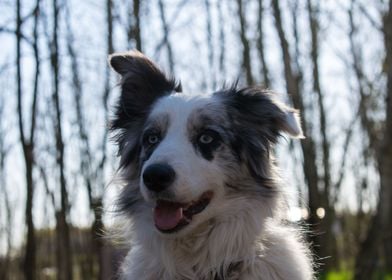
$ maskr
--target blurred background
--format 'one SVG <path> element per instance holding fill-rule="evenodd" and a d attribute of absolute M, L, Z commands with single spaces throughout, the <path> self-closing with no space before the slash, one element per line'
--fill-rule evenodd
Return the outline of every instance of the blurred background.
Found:
<path fill-rule="evenodd" d="M 113 223 L 113 202 L 118 186 L 113 181 L 117 165 L 116 150 L 108 134 L 107 125 L 113 113 L 113 104 L 118 96 L 118 78 L 107 65 L 107 54 L 130 49 L 140 49 L 164 69 L 181 80 L 185 92 L 210 92 L 238 79 L 241 85 L 260 85 L 277 91 L 283 100 L 301 110 L 305 140 L 284 139 L 276 150 L 289 199 L 288 221 L 305 225 L 318 264 L 319 279 L 392 279 L 392 0 L 193 0 L 0 0 L 0 279 L 114 279 L 124 251 L 100 237 Z"/>

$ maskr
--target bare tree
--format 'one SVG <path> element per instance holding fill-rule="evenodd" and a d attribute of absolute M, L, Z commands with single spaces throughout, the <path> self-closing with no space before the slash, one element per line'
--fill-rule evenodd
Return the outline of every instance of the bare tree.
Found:
<path fill-rule="evenodd" d="M 71 16 L 68 5 L 66 8 L 66 18 L 65 16 L 67 31 L 67 46 L 68 54 L 70 58 L 73 71 L 72 72 L 72 88 L 76 114 L 76 121 L 80 142 L 80 171 L 86 187 L 90 209 L 95 213 L 95 203 L 94 201 L 96 196 L 93 189 L 94 183 L 94 175 L 92 171 L 92 167 L 94 163 L 89 142 L 89 135 L 86 128 L 86 119 L 84 113 L 82 101 L 83 92 L 83 88 L 79 70 L 81 68 L 78 61 L 77 53 L 74 47 L 74 39 L 73 32 L 70 21 Z M 96 231 L 92 230 L 91 239 L 86 241 L 85 248 L 87 252 L 90 252 L 85 260 L 81 261 L 81 268 L 82 279 L 95 278 L 94 269 L 96 256 L 100 257 L 102 253 L 100 250 L 102 246 L 97 246 L 98 248 L 94 246 L 100 239 L 100 232 L 104 230 L 102 228 Z M 99 264 L 98 269 L 98 275 L 100 275 L 101 267 Z M 94 216 L 95 219 L 100 217 Z M 94 251 L 90 249 L 94 247 Z M 95 221 L 94 223 L 99 223 Z"/>
<path fill-rule="evenodd" d="M 206 22 L 207 20 L 206 27 L 207 44 L 208 60 L 208 71 L 212 88 L 214 91 L 216 88 L 216 79 L 214 65 L 214 57 L 215 57 L 214 53 L 212 27 L 212 21 L 211 8 L 210 1 L 208 0 L 204 0 L 204 4 L 206 12 Z"/>
<path fill-rule="evenodd" d="M 5 170 L 6 164 L 6 158 L 8 155 L 10 148 L 8 145 L 6 146 L 5 132 L 5 128 L 3 120 L 5 119 L 4 108 L 4 100 L 0 95 L 0 201 L 5 211 L 0 214 L 0 220 L 3 218 L 4 220 L 4 228 L 0 228 L 0 237 L 5 235 L 6 241 L 6 249 L 5 253 L 3 257 L 3 261 L 0 265 L 0 279 L 8 279 L 9 277 L 10 270 L 9 268 L 11 260 L 12 239 L 12 213 L 7 186 Z M 4 213 L 4 218 L 2 216 Z"/>
<path fill-rule="evenodd" d="M 376 130 L 376 127 L 371 117 L 371 113 L 369 110 L 372 96 L 366 90 L 367 79 L 364 74 L 363 65 L 362 48 L 360 44 L 356 40 L 358 29 L 354 22 L 354 16 L 355 0 L 352 0 L 351 6 L 348 10 L 349 26 L 349 36 L 350 48 L 352 59 L 352 66 L 356 83 L 357 83 L 360 100 L 359 107 L 359 115 L 362 127 L 368 139 L 369 145 L 370 146 L 365 149 L 369 148 L 374 155 L 377 149 L 378 137 L 380 131 Z"/>
<path fill-rule="evenodd" d="M 392 136 L 392 67 L 389 66 L 392 65 L 392 1 L 389 1 L 389 7 L 384 17 L 383 26 L 384 43 L 386 55 L 384 65 L 388 65 L 385 70 L 387 79 L 386 98 L 385 103 L 386 117 L 381 140 L 378 142 L 377 157 L 378 168 L 380 179 L 379 201 L 377 207 L 376 213 L 368 230 L 367 236 L 361 245 L 359 254 L 356 260 L 355 273 L 355 279 L 367 279 L 376 272 L 377 262 L 380 258 L 379 255 L 382 251 L 385 259 L 385 270 L 390 273 L 392 270 L 392 222 L 391 222 L 392 206 Z"/>
<path fill-rule="evenodd" d="M 378 168 L 380 175 L 380 204 L 379 208 L 381 227 L 383 235 L 382 238 L 385 258 L 386 262 L 385 266 L 388 273 L 392 273 L 392 223 L 391 219 L 392 215 L 392 137 L 392 59 L 392 0 L 389 0 L 389 9 L 384 17 L 383 28 L 385 51 L 386 49 L 385 65 L 389 66 L 384 70 L 387 77 L 387 84 L 385 104 L 386 106 L 386 114 L 384 130 L 382 134 L 383 138 L 381 139 L 380 148 L 378 152 Z"/>
<path fill-rule="evenodd" d="M 169 65 L 169 69 L 171 74 L 174 74 L 174 56 L 172 48 L 169 37 L 170 29 L 169 31 L 169 26 L 167 22 L 166 17 L 165 7 L 163 1 L 164 0 L 159 0 L 158 2 L 161 21 L 163 29 L 164 34 L 163 35 L 163 39 L 164 43 L 166 46 L 168 58 Z"/>
<path fill-rule="evenodd" d="M 128 36 L 128 41 L 130 49 L 132 47 L 131 42 L 134 41 L 134 47 L 135 45 L 137 50 L 142 51 L 141 27 L 141 18 L 140 14 L 141 2 L 140 0 L 132 0 L 132 9 L 129 9 L 128 19 L 129 21 L 127 34 Z"/>
<path fill-rule="evenodd" d="M 219 51 L 220 49 L 219 58 L 219 65 L 220 79 L 221 83 L 226 77 L 226 68 L 225 63 L 226 53 L 226 49 L 225 47 L 226 43 L 225 28 L 224 30 L 225 24 L 224 18 L 223 16 L 223 12 L 222 1 L 217 1 L 218 8 L 219 34 Z"/>
<path fill-rule="evenodd" d="M 249 41 L 246 35 L 247 26 L 246 22 L 245 17 L 244 5 L 243 0 L 237 0 L 238 14 L 239 18 L 240 30 L 240 39 L 242 43 L 243 50 L 242 51 L 243 58 L 242 62 L 242 66 L 245 71 L 247 84 L 250 85 L 254 84 L 254 80 L 252 72 L 252 67 L 250 55 L 250 46 Z"/>
<path fill-rule="evenodd" d="M 106 0 L 106 16 L 107 24 L 106 28 L 107 28 L 106 34 L 107 40 L 107 55 L 114 53 L 113 40 L 113 0 Z M 102 100 L 103 104 L 105 118 L 105 122 L 108 122 L 109 118 L 109 111 L 108 104 L 110 92 L 110 70 L 109 66 L 106 66 L 105 71 L 104 83 L 103 98 Z M 100 176 L 101 182 L 104 182 L 103 176 L 103 172 L 105 165 L 107 157 L 107 145 L 108 133 L 106 128 L 103 135 L 101 151 L 102 155 L 99 165 L 97 169 L 97 175 Z"/>
<path fill-rule="evenodd" d="M 94 219 L 92 229 L 94 247 L 94 251 L 98 256 L 99 273 L 98 275 L 99 279 L 104 279 L 108 278 L 104 274 L 103 268 L 105 267 L 104 244 L 102 237 L 104 226 L 102 218 L 103 212 L 103 199 L 102 197 L 105 186 L 105 167 L 107 163 L 107 151 L 108 129 L 105 129 L 103 134 L 101 150 L 102 156 L 95 171 L 95 182 L 96 188 L 94 193 L 92 186 L 91 187 L 92 180 L 87 179 L 86 184 L 89 194 L 89 199 L 90 207 L 94 214 Z M 114 52 L 113 35 L 113 6 L 114 4 L 112 0 L 106 0 L 106 55 L 110 55 Z M 109 120 L 109 103 L 108 105 L 110 94 L 110 69 L 108 64 L 105 69 L 104 86 L 102 102 L 104 110 L 105 123 L 108 124 Z M 80 130 L 81 136 L 86 137 L 87 133 L 82 133 L 82 130 Z M 79 121 L 79 130 L 81 129 L 80 125 L 82 120 Z M 87 143 L 88 143 L 88 140 L 83 140 Z"/>
<path fill-rule="evenodd" d="M 17 106 L 20 140 L 22 147 L 26 172 L 26 203 L 25 216 L 27 228 L 27 232 L 25 252 L 23 268 L 25 279 L 31 280 L 36 279 L 36 253 L 35 230 L 33 219 L 33 213 L 34 183 L 33 179 L 34 159 L 35 138 L 37 109 L 38 89 L 38 82 L 40 71 L 39 46 L 38 41 L 38 34 L 37 32 L 40 7 L 40 3 L 38 0 L 34 9 L 33 45 L 35 60 L 35 76 L 33 88 L 31 108 L 31 115 L 29 127 L 30 132 L 29 136 L 25 136 L 25 130 L 22 105 L 23 101 L 22 77 L 21 50 L 22 28 L 21 5 L 21 1 L 18 0 L 16 4 L 16 61 L 17 69 L 16 73 L 17 95 Z"/>
<path fill-rule="evenodd" d="M 64 142 L 61 105 L 60 96 L 60 84 L 59 75 L 60 69 L 58 36 L 59 34 L 59 20 L 60 6 L 56 0 L 53 0 L 53 24 L 52 37 L 50 45 L 50 51 L 52 74 L 52 96 L 54 107 L 54 123 L 56 150 L 56 162 L 59 173 L 60 193 L 60 208 L 56 211 L 57 253 L 58 279 L 67 279 L 69 280 L 73 278 L 72 267 L 72 258 L 71 251 L 70 232 L 67 217 L 69 210 L 68 194 L 65 173 L 65 147 Z"/>
<path fill-rule="evenodd" d="M 325 210 L 325 217 L 323 222 L 321 225 L 323 234 L 322 243 L 320 245 L 321 256 L 329 256 L 324 261 L 324 269 L 327 271 L 337 265 L 335 249 L 335 241 L 333 236 L 330 232 L 332 228 L 332 224 L 335 219 L 335 211 L 333 206 L 330 201 L 331 190 L 330 151 L 330 144 L 327 135 L 327 127 L 326 112 L 324 104 L 324 95 L 323 95 L 320 83 L 319 64 L 319 13 L 319 4 L 315 7 L 311 0 L 307 0 L 307 4 L 309 23 L 311 34 L 311 58 L 313 69 L 312 73 L 313 81 L 313 90 L 317 96 L 317 100 L 322 147 L 322 162 L 323 176 L 322 180 L 323 184 L 323 189 L 320 193 L 321 201 L 321 205 Z"/>
<path fill-rule="evenodd" d="M 258 0 L 258 19 L 257 23 L 258 27 L 257 40 L 257 48 L 261 64 L 263 76 L 263 83 L 266 88 L 269 88 L 271 84 L 270 79 L 269 68 L 266 61 L 265 54 L 264 32 L 264 27 L 263 23 L 264 17 L 264 13 L 263 0 Z"/>
<path fill-rule="evenodd" d="M 316 153 L 315 144 L 309 129 L 308 128 L 308 124 L 307 113 L 302 95 L 300 90 L 301 86 L 300 83 L 302 74 L 295 71 L 294 72 L 293 61 L 290 53 L 289 46 L 283 26 L 279 4 L 279 0 L 272 0 L 272 4 L 276 27 L 282 51 L 284 66 L 284 74 L 286 82 L 286 88 L 288 93 L 291 97 L 294 106 L 301 111 L 303 121 L 302 126 L 306 138 L 301 141 L 301 146 L 303 158 L 303 170 L 308 189 L 309 216 L 307 222 L 310 224 L 313 234 L 309 237 L 313 245 L 313 249 L 317 256 L 321 256 L 320 247 L 320 225 L 322 221 L 317 217 L 316 210 L 320 207 L 321 203 L 319 191 L 319 177 L 316 160 Z"/>

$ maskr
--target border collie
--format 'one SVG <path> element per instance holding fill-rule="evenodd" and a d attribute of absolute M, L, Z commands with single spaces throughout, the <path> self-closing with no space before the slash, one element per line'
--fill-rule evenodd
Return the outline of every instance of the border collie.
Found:
<path fill-rule="evenodd" d="M 272 92 L 256 87 L 237 88 L 236 85 L 210 94 L 194 95 L 183 94 L 179 83 L 168 77 L 149 59 L 139 51 L 112 54 L 108 60 L 112 68 L 121 75 L 121 94 L 110 126 L 119 149 L 121 178 L 124 184 L 116 205 L 123 215 L 121 220 L 129 241 L 130 249 L 122 265 L 120 278 L 128 280 L 215 280 L 219 279 L 232 280 L 278 279 L 293 280 L 313 279 L 312 263 L 308 247 L 297 230 L 284 221 L 284 197 L 272 154 L 274 146 L 282 132 L 298 139 L 302 137 L 297 111 L 277 101 Z"/>

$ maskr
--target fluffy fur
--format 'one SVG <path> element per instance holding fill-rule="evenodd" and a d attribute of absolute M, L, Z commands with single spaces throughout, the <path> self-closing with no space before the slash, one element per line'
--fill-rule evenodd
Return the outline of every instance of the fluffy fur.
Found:
<path fill-rule="evenodd" d="M 235 86 L 207 95 L 188 95 L 180 93 L 182 87 L 172 79 L 168 79 L 160 69 L 140 52 L 132 52 L 112 55 L 109 60 L 111 67 L 122 76 L 122 91 L 111 127 L 119 148 L 121 177 L 124 183 L 117 205 L 122 217 L 124 231 L 129 239 L 130 249 L 122 265 L 121 279 L 131 280 L 220 279 L 230 280 L 281 279 L 299 280 L 313 279 L 312 264 L 308 248 L 298 230 L 286 224 L 282 216 L 284 197 L 271 153 L 274 145 L 282 132 L 298 138 L 302 137 L 297 111 L 274 100 L 273 93 L 254 87 L 239 89 Z M 183 227 L 175 227 L 170 233 L 159 228 L 166 223 L 159 220 L 159 201 L 196 205 L 206 193 L 210 195 L 208 205 L 201 211 L 187 219 L 188 224 Z M 174 171 L 175 177 L 168 186 L 157 191 L 146 183 L 146 169 L 155 164 L 164 164 Z"/>

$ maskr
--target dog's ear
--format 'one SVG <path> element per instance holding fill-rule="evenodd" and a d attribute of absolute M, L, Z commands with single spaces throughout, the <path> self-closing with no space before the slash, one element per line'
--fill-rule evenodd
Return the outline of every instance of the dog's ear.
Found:
<path fill-rule="evenodd" d="M 150 110 L 155 101 L 161 97 L 168 95 L 172 93 L 181 91 L 181 85 L 172 78 L 168 78 L 151 60 L 141 53 L 137 51 L 131 51 L 123 53 L 116 53 L 109 56 L 109 64 L 115 71 L 121 75 L 121 95 L 118 101 L 114 117 L 110 125 L 111 130 L 117 132 L 116 139 L 119 145 L 119 152 L 120 154 L 126 147 L 127 151 L 135 153 L 137 139 Z"/>
<path fill-rule="evenodd" d="M 177 92 L 181 92 L 181 85 L 172 78 L 168 78 L 151 60 L 139 51 L 130 51 L 123 53 L 116 53 L 109 56 L 109 64 L 115 71 L 121 75 L 122 79 L 122 84 L 123 94 L 130 95 L 137 95 L 142 99 L 154 99 L 154 97 L 168 94 L 174 91 Z"/>
<path fill-rule="evenodd" d="M 298 110 L 292 108 L 278 101 L 275 93 L 256 87 L 246 87 L 248 88 L 238 89 L 234 88 L 216 93 L 224 98 L 226 104 L 238 114 L 237 118 L 239 118 L 243 123 L 247 123 L 248 127 L 252 127 L 258 130 L 263 131 L 268 140 L 275 142 L 275 138 L 283 132 L 294 138 L 304 138 L 300 123 L 299 113 Z"/>
<path fill-rule="evenodd" d="M 235 87 L 215 93 L 218 98 L 221 98 L 232 120 L 232 127 L 235 132 L 234 139 L 231 144 L 234 150 L 247 164 L 252 175 L 258 180 L 263 180 L 262 185 L 267 186 L 269 181 L 265 179 L 270 177 L 269 163 L 271 146 L 276 143 L 278 138 L 282 133 L 286 133 L 293 137 L 299 138 L 303 138 L 302 130 L 300 124 L 298 111 L 287 106 L 277 101 L 274 93 L 255 87 L 251 87 L 239 89 Z"/>
<path fill-rule="evenodd" d="M 281 130 L 293 138 L 297 138 L 301 139 L 305 138 L 301 127 L 300 116 L 299 111 L 284 104 L 272 98 L 272 102 L 278 107 L 281 112 L 277 114 L 276 118 L 278 118 L 276 120 Z"/>

